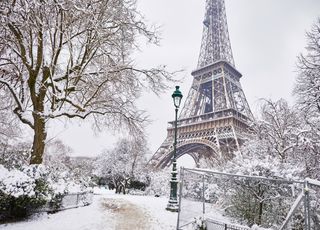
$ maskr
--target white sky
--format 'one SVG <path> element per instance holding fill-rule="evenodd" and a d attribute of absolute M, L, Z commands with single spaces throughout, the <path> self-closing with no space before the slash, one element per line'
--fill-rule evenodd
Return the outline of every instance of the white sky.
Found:
<path fill-rule="evenodd" d="M 295 70 L 296 56 L 303 51 L 306 44 L 305 32 L 310 30 L 311 26 L 320 15 L 320 0 L 226 0 L 227 18 L 232 49 L 237 70 L 242 73 L 241 84 L 251 108 L 255 114 L 258 98 L 280 99 L 281 97 L 293 102 L 293 98 L 291 94 L 296 74 Z M 161 46 L 145 46 L 137 57 L 137 63 L 142 66 L 150 67 L 165 64 L 171 70 L 186 69 L 183 73 L 178 74 L 177 78 L 185 77 L 180 85 L 185 100 L 192 82 L 191 71 L 196 68 L 199 53 L 202 34 L 202 23 L 204 15 L 205 0 L 138 0 L 138 7 L 150 24 L 161 25 Z M 51 127 L 49 136 L 56 136 L 61 139 L 74 150 L 74 155 L 83 155 L 94 156 L 100 153 L 102 149 L 112 146 L 117 139 L 109 134 L 107 128 L 99 136 L 95 136 L 89 125 L 79 126 L 74 121 L 74 125 L 64 129 Z M 164 140 L 166 136 L 167 122 L 174 119 L 174 110 L 171 95 L 174 90 L 174 84 L 171 89 L 159 98 L 153 95 L 145 95 L 139 102 L 139 107 L 146 110 L 154 122 L 147 128 L 150 150 L 154 153 Z"/>

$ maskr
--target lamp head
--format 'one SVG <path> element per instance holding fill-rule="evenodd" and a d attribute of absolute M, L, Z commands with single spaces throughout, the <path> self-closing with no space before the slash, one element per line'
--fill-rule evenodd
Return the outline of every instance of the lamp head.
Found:
<path fill-rule="evenodd" d="M 180 90 L 179 91 L 179 86 L 176 86 L 176 90 L 173 92 L 172 97 L 174 102 L 174 106 L 177 108 L 179 108 L 180 104 L 181 104 L 181 100 L 183 96 Z"/>

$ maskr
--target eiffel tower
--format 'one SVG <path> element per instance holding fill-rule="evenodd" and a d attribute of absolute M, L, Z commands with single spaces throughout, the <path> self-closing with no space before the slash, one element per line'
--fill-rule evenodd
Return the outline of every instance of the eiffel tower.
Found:
<path fill-rule="evenodd" d="M 178 158 L 188 153 L 194 160 L 198 167 L 212 167 L 233 157 L 234 154 L 249 136 L 250 132 L 250 124 L 253 119 L 253 117 L 240 83 L 241 74 L 235 67 L 229 36 L 224 0 L 206 0 L 205 16 L 203 23 L 203 33 L 197 69 L 192 72 L 193 80 L 192 85 L 178 119 L 178 125 L 177 148 L 176 157 Z M 174 125 L 174 121 L 171 121 L 167 130 L 167 137 L 160 147 L 153 156 L 150 161 L 151 165 L 158 168 L 163 168 L 170 165 L 173 157 Z"/>

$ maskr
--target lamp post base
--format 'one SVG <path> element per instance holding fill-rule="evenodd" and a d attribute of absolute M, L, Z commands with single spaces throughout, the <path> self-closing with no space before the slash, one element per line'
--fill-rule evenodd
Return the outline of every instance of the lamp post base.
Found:
<path fill-rule="evenodd" d="M 177 163 L 175 158 L 174 157 L 172 166 L 173 166 L 171 174 L 170 187 L 170 195 L 169 202 L 168 202 L 166 210 L 174 212 L 178 212 L 179 208 L 179 205 L 177 197 L 177 193 L 178 181 L 177 176 L 178 172 L 176 166 Z"/>
<path fill-rule="evenodd" d="M 167 205 L 166 210 L 173 212 L 178 212 L 179 210 L 179 205 L 177 200 L 169 200 L 169 203 Z"/>

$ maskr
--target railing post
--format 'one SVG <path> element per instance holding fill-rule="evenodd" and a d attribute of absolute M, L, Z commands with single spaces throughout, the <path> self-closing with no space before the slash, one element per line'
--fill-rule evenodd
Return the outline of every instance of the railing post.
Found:
<path fill-rule="evenodd" d="M 202 179 L 203 181 L 202 180 L 203 184 L 203 195 L 202 193 L 203 201 L 203 219 L 204 221 L 205 209 L 205 177 L 203 173 Z"/>
<path fill-rule="evenodd" d="M 185 170 L 184 171 L 184 167 L 180 167 L 180 175 L 179 179 L 180 177 L 179 186 L 179 191 L 178 200 L 179 198 L 178 207 L 178 212 L 177 225 L 176 229 L 179 230 L 180 219 L 181 207 L 182 191 Z"/>
<path fill-rule="evenodd" d="M 304 205 L 305 221 L 305 228 L 306 230 L 310 230 L 311 228 L 310 218 L 310 214 L 309 197 L 309 189 L 308 182 L 306 179 L 304 182 Z"/>
<path fill-rule="evenodd" d="M 79 193 L 77 193 L 77 198 L 76 205 L 78 208 L 79 204 Z"/>

